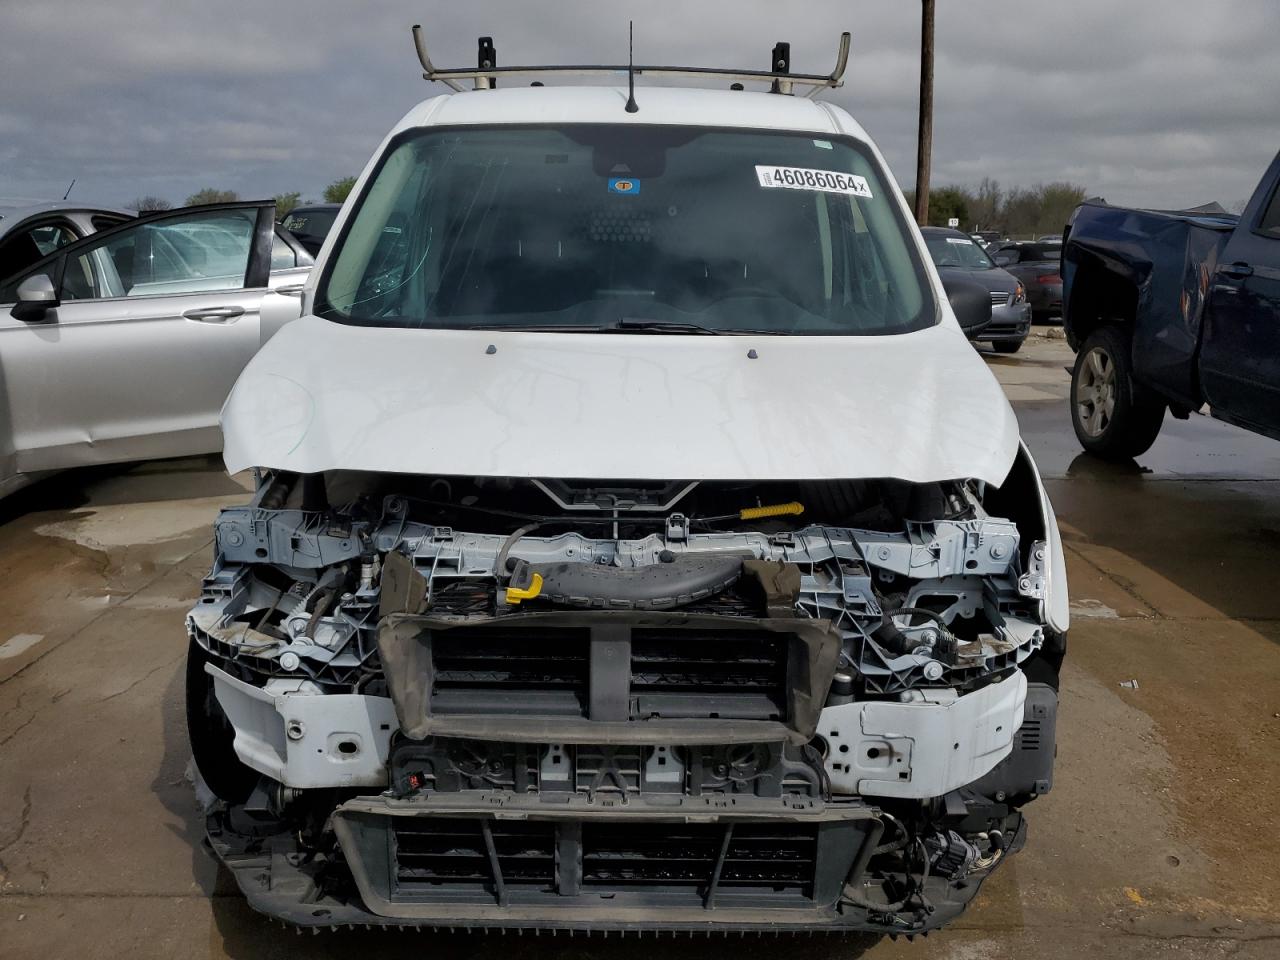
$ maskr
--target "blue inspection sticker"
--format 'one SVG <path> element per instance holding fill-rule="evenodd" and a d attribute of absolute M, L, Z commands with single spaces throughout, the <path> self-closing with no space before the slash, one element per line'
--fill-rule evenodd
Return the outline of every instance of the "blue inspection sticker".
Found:
<path fill-rule="evenodd" d="M 638 195 L 641 189 L 641 185 L 639 180 L 632 178 L 610 178 L 608 182 L 608 189 L 610 193 L 629 195 Z"/>

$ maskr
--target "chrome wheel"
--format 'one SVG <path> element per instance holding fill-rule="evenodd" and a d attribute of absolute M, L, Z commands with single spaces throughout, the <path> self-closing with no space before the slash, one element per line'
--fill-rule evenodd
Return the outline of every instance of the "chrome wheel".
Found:
<path fill-rule="evenodd" d="M 1089 437 L 1100 437 L 1111 424 L 1115 412 L 1117 380 L 1115 363 L 1109 353 L 1101 347 L 1093 347 L 1085 357 L 1077 382 L 1075 399 L 1079 423 Z"/>

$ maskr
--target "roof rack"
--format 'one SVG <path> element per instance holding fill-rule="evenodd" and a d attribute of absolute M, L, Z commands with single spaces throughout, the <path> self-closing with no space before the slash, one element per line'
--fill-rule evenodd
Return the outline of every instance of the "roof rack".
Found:
<path fill-rule="evenodd" d="M 740 70 L 696 67 L 641 65 L 545 65 L 498 67 L 492 37 L 479 37 L 477 67 L 441 69 L 434 66 L 427 52 L 421 25 L 415 24 L 412 29 L 417 54 L 423 69 L 424 80 L 442 82 L 458 93 L 466 89 L 460 81 L 473 81 L 476 90 L 493 88 L 501 76 L 582 76 L 628 74 L 654 76 L 725 80 L 730 81 L 736 90 L 749 81 L 769 83 L 771 92 L 791 95 L 794 86 L 807 87 L 806 96 L 811 97 L 823 89 L 833 89 L 842 86 L 849 55 L 851 36 L 846 30 L 840 36 L 835 67 L 829 75 L 790 73 L 790 43 L 777 43 L 772 51 L 771 70 Z"/>

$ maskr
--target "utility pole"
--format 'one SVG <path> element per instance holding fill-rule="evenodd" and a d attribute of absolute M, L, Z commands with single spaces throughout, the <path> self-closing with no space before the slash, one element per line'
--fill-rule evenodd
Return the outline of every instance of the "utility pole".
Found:
<path fill-rule="evenodd" d="M 922 20 L 917 167 L 915 194 L 915 215 L 919 226 L 927 226 L 929 213 L 929 188 L 932 136 L 934 52 L 935 0 L 922 0 Z"/>

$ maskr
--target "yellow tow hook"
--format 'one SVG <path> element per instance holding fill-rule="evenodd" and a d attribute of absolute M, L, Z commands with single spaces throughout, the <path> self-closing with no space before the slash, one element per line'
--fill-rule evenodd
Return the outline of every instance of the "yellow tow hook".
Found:
<path fill-rule="evenodd" d="M 540 594 L 543 584 L 543 578 L 541 574 L 534 572 L 529 587 L 516 587 L 510 586 L 506 587 L 505 599 L 507 604 L 514 605 L 524 600 L 534 599 Z"/>

